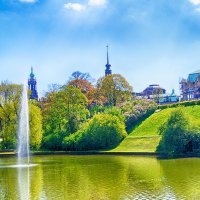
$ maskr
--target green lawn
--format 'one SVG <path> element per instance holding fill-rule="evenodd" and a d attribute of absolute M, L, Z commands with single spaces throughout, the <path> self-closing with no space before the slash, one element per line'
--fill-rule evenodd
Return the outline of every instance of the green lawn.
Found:
<path fill-rule="evenodd" d="M 0 155 L 15 155 L 17 153 L 13 152 L 0 152 Z"/>
<path fill-rule="evenodd" d="M 138 137 L 128 136 L 118 147 L 112 150 L 112 152 L 155 152 L 156 150 L 156 148 L 159 142 L 161 137 L 159 136 L 154 136 L 142 137 Z"/>
<path fill-rule="evenodd" d="M 169 118 L 172 111 L 176 110 L 178 108 L 168 108 L 166 109 L 155 113 L 145 120 L 128 135 L 122 142 L 119 146 L 112 150 L 112 151 L 117 152 L 155 152 L 161 138 L 159 134 L 159 127 L 166 122 Z M 188 117 L 191 124 L 196 126 L 200 126 L 200 105 L 195 105 L 197 106 L 180 107 L 186 116 L 187 117 Z"/>

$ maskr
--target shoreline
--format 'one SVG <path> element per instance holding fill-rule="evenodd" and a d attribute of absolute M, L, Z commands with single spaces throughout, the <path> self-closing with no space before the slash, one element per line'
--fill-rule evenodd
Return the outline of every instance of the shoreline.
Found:
<path fill-rule="evenodd" d="M 31 156 L 36 156 L 55 155 L 61 155 L 72 156 L 70 155 L 77 156 L 90 156 L 94 155 L 117 156 L 145 156 L 156 157 L 160 159 L 166 159 L 185 158 L 193 158 L 195 157 L 200 158 L 200 153 L 194 153 L 180 154 L 170 155 L 161 153 L 151 152 L 115 152 L 97 151 L 43 151 L 39 152 L 31 152 Z M 11 157 L 13 157 L 17 156 L 17 153 L 12 151 L 0 151 L 0 158 Z"/>

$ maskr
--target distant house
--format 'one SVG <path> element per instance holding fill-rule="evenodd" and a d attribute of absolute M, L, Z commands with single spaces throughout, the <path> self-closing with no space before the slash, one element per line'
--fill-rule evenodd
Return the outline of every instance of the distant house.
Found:
<path fill-rule="evenodd" d="M 149 85 L 141 94 L 143 96 L 147 96 L 147 97 L 152 95 L 165 94 L 166 92 L 166 90 L 158 85 L 159 84 L 151 84 L 153 85 Z"/>
<path fill-rule="evenodd" d="M 136 93 L 136 97 L 137 96 L 141 98 L 144 98 L 153 100 L 157 103 L 161 104 L 168 103 L 174 103 L 179 101 L 179 96 L 175 94 L 175 90 L 173 89 L 171 93 L 169 94 L 166 93 L 166 90 L 159 85 L 157 84 L 151 84 L 153 85 L 149 85 L 144 91 L 140 93 Z"/>
<path fill-rule="evenodd" d="M 200 97 L 200 70 L 189 74 L 187 79 L 182 78 L 181 80 L 180 78 L 180 83 L 181 99 L 182 101 L 187 100 L 199 99 Z"/>

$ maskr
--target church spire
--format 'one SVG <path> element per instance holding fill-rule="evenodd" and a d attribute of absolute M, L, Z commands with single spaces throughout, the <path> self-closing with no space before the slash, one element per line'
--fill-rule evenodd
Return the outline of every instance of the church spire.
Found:
<path fill-rule="evenodd" d="M 109 54 L 108 50 L 109 46 L 107 44 L 106 48 L 107 46 L 107 65 L 109 65 Z"/>
<path fill-rule="evenodd" d="M 31 92 L 30 99 L 33 99 L 38 100 L 37 84 L 37 82 L 35 76 L 33 72 L 33 67 L 31 67 L 30 79 L 29 77 L 28 82 L 29 89 Z"/>
<path fill-rule="evenodd" d="M 107 64 L 105 65 L 106 69 L 105 72 L 105 76 L 112 74 L 111 65 L 109 63 L 109 51 L 108 50 L 109 46 L 107 44 L 106 49 L 107 47 Z"/>
<path fill-rule="evenodd" d="M 33 67 L 31 65 L 31 70 L 30 77 L 33 78 L 34 78 Z"/>

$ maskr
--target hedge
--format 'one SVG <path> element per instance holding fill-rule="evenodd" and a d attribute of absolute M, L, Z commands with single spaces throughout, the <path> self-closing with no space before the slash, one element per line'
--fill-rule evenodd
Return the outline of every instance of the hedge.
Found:
<path fill-rule="evenodd" d="M 174 108 L 178 107 L 183 106 L 183 107 L 190 106 L 200 105 L 200 100 L 192 100 L 190 101 L 185 101 L 171 104 L 159 105 L 158 108 L 159 109 Z"/>

